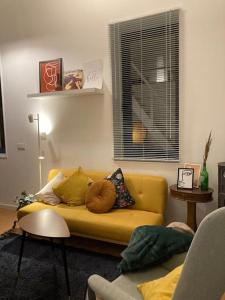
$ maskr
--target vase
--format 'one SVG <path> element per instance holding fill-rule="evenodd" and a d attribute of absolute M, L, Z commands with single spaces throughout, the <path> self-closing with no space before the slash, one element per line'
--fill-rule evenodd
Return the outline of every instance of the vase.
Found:
<path fill-rule="evenodd" d="M 206 167 L 206 163 L 203 163 L 203 165 L 200 175 L 200 187 L 202 191 L 207 191 L 208 189 L 208 172 Z"/>

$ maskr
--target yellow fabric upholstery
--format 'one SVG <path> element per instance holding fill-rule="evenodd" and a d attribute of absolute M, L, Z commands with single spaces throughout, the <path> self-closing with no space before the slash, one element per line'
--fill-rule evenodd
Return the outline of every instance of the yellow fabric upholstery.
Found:
<path fill-rule="evenodd" d="M 174 292 L 181 273 L 183 265 L 180 266 L 176 268 L 165 276 L 155 280 L 144 283 L 138 285 L 138 289 L 141 293 L 143 297 L 144 300 L 171 300 Z"/>
<path fill-rule="evenodd" d="M 107 213 L 97 214 L 88 211 L 85 205 L 77 206 L 69 206 L 65 204 L 60 204 L 51 208 L 61 215 L 66 221 L 69 227 L 71 234 L 83 236 L 92 238 L 126 245 L 128 243 L 134 229 L 139 226 L 146 225 L 159 225 L 163 224 L 163 218 L 167 197 L 167 184 L 165 178 L 157 176 L 153 176 L 137 174 L 136 175 L 124 174 L 125 182 L 131 195 L 135 199 L 136 203 L 132 208 L 124 209 L 114 209 Z M 49 207 L 47 204 L 37 202 L 22 208 L 18 211 L 18 218 L 35 211 Z M 85 171 L 86 175 L 96 181 L 100 180 L 109 175 L 110 172 Z M 54 169 L 49 171 L 48 180 L 50 180 L 60 171 L 67 177 L 72 175 L 75 169 Z"/>
<path fill-rule="evenodd" d="M 124 174 L 125 182 L 130 193 L 133 198 L 135 199 L 136 203 L 133 208 L 139 210 L 144 210 L 161 214 L 164 214 L 167 197 L 167 192 L 168 188 L 165 178 L 158 176 L 154 176 L 138 174 Z M 48 180 L 50 180 L 55 176 L 61 171 L 65 177 L 71 176 L 75 169 L 53 169 L 49 171 Z M 89 177 L 96 181 L 100 180 L 109 175 L 112 172 L 104 172 L 86 171 L 85 169 L 85 174 Z"/>
<path fill-rule="evenodd" d="M 96 214 L 88 211 L 85 205 L 77 206 L 72 207 L 62 203 L 58 205 L 50 208 L 57 212 L 65 219 L 72 234 L 84 236 L 102 240 L 109 241 L 121 244 L 126 244 L 128 243 L 133 230 L 138 226 L 149 224 L 160 225 L 163 221 L 162 215 L 141 210 L 125 209 L 116 209 L 109 212 L 110 213 Z M 18 211 L 18 219 L 29 213 L 50 207 L 44 203 L 36 202 L 22 208 Z"/>

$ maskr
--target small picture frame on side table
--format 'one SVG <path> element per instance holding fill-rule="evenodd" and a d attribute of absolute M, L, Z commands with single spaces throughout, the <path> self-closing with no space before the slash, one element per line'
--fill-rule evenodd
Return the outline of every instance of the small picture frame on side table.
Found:
<path fill-rule="evenodd" d="M 184 168 L 193 168 L 194 170 L 194 176 L 193 187 L 195 188 L 199 188 L 200 174 L 201 168 L 201 164 L 191 163 L 184 163 Z"/>
<path fill-rule="evenodd" d="M 177 184 L 177 188 L 180 189 L 187 189 L 191 190 L 193 189 L 194 173 L 194 169 L 192 168 L 178 168 Z"/>

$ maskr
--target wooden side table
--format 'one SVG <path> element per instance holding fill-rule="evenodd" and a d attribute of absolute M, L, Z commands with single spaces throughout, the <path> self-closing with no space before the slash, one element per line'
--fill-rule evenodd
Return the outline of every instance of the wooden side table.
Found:
<path fill-rule="evenodd" d="M 202 191 L 199 189 L 194 188 L 193 190 L 179 189 L 177 189 L 177 184 L 170 186 L 170 193 L 172 197 L 180 200 L 187 201 L 187 224 L 195 231 L 197 230 L 196 215 L 196 203 L 203 203 L 212 201 L 213 199 L 212 197 L 213 189 L 209 188 L 208 191 Z"/>

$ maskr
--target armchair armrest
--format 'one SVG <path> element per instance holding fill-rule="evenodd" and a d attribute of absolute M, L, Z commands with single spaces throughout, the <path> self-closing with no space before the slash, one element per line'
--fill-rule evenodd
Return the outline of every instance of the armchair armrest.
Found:
<path fill-rule="evenodd" d="M 89 291 L 89 300 L 96 300 L 95 296 L 97 295 L 99 297 L 103 300 L 119 300 L 117 299 L 124 300 L 134 300 L 136 299 L 130 296 L 119 288 L 114 284 L 106 280 L 100 276 L 98 275 L 93 275 L 88 278 Z"/>

